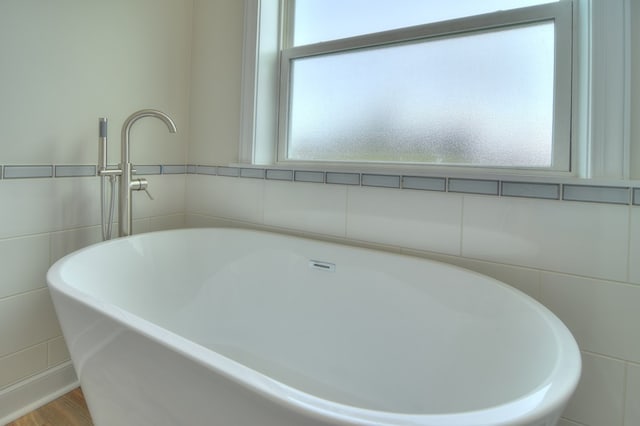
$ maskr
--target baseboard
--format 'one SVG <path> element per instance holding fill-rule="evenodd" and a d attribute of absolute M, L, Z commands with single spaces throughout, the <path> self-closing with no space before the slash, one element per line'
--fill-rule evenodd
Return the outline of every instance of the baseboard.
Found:
<path fill-rule="evenodd" d="M 70 361 L 45 371 L 0 391 L 0 425 L 4 425 L 52 401 L 79 386 L 77 376 Z"/>

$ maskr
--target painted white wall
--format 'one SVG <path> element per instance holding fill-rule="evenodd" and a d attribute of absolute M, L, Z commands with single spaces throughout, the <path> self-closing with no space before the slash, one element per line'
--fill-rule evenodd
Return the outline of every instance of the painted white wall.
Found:
<path fill-rule="evenodd" d="M 133 127 L 131 153 L 133 162 L 140 164 L 186 164 L 187 154 L 192 22 L 192 0 L 113 0 L 100 2 L 79 0 L 2 0 L 0 7 L 0 164 L 97 164 L 97 117 L 109 117 L 110 163 L 118 164 L 120 152 L 120 127 L 128 115 L 141 108 L 157 108 L 171 114 L 180 133 L 170 136 L 163 124 L 155 120 L 142 120 Z M 72 178 L 0 180 L 0 376 L 0 425 L 75 384 L 76 379 L 46 287 L 45 274 L 51 263 L 71 251 L 100 240 L 99 191 L 98 177 Z M 148 176 L 155 201 L 136 193 L 134 204 L 134 232 L 183 226 L 185 175 L 180 175 Z"/>
<path fill-rule="evenodd" d="M 243 14 L 243 1 L 235 0 L 194 0 L 192 87 L 190 115 L 191 138 L 189 144 L 189 164 L 225 164 L 237 162 L 240 121 L 240 98 L 239 94 L 241 79 L 243 32 L 242 18 Z"/>

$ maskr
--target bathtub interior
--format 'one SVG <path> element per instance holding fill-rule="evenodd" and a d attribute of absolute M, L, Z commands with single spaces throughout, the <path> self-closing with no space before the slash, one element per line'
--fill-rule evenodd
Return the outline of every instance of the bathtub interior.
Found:
<path fill-rule="evenodd" d="M 268 234 L 245 233 L 235 230 L 160 232 L 158 235 L 108 242 L 109 249 L 92 247 L 75 254 L 72 262 L 62 262 L 59 269 L 66 291 L 76 293 L 103 310 L 114 307 L 139 320 L 161 327 L 283 384 L 329 401 L 376 411 L 419 414 L 458 413 L 484 409 L 538 394 L 542 399 L 559 367 L 559 338 L 555 320 L 538 304 L 511 288 L 486 277 L 435 262 L 383 253 Z M 310 259 L 335 264 L 335 271 L 310 267 Z"/>

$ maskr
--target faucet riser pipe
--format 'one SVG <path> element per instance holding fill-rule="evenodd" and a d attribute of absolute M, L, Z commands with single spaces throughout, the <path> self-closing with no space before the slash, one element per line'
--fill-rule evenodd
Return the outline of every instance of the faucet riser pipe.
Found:
<path fill-rule="evenodd" d="M 121 133 L 121 159 L 120 168 L 121 172 L 119 199 L 119 236 L 124 237 L 132 234 L 132 177 L 133 169 L 130 160 L 130 131 L 133 124 L 141 118 L 150 117 L 159 119 L 165 123 L 171 133 L 175 133 L 177 131 L 174 121 L 166 114 L 158 110 L 146 109 L 134 113 L 126 119 L 123 125 Z M 146 186 L 134 189 L 141 190 L 146 190 Z"/>
<path fill-rule="evenodd" d="M 132 165 L 130 162 L 125 164 L 121 164 L 120 167 L 122 174 L 120 181 L 119 196 L 119 213 L 118 217 L 119 225 L 119 236 L 123 237 L 131 235 L 132 229 L 132 207 L 131 203 L 132 193 L 131 187 Z"/>

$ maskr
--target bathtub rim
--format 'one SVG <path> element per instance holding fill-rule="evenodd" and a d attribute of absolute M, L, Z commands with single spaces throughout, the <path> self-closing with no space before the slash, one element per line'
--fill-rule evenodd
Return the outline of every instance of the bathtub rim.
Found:
<path fill-rule="evenodd" d="M 50 291 L 59 293 L 93 309 L 124 327 L 128 328 L 240 385 L 252 390 L 278 404 L 319 420 L 339 421 L 351 425 L 393 425 L 399 423 L 409 425 L 427 425 L 431 424 L 456 426 L 509 425 L 514 421 L 523 422 L 550 416 L 565 406 L 577 387 L 581 371 L 581 360 L 578 346 L 573 336 L 563 322 L 541 303 L 517 289 L 491 277 L 451 264 L 407 254 L 402 254 L 262 230 L 231 228 L 188 228 L 140 234 L 97 243 L 71 253 L 56 261 L 47 272 L 47 283 Z M 420 414 L 381 411 L 352 406 L 320 398 L 282 383 L 197 343 L 168 330 L 113 304 L 105 302 L 62 281 L 60 270 L 78 254 L 108 246 L 126 244 L 128 240 L 153 238 L 158 235 L 174 233 L 183 234 L 200 234 L 204 232 L 227 232 L 263 235 L 279 238 L 309 241 L 314 244 L 345 247 L 362 252 L 383 253 L 387 255 L 414 258 L 427 263 L 442 265 L 488 279 L 514 293 L 516 297 L 523 297 L 541 316 L 554 332 L 554 339 L 558 344 L 558 355 L 551 371 L 539 386 L 518 398 L 492 407 L 456 413 Z M 522 414 L 521 406 L 535 404 L 528 414 Z M 80 382 L 82 373 L 78 371 Z"/>

